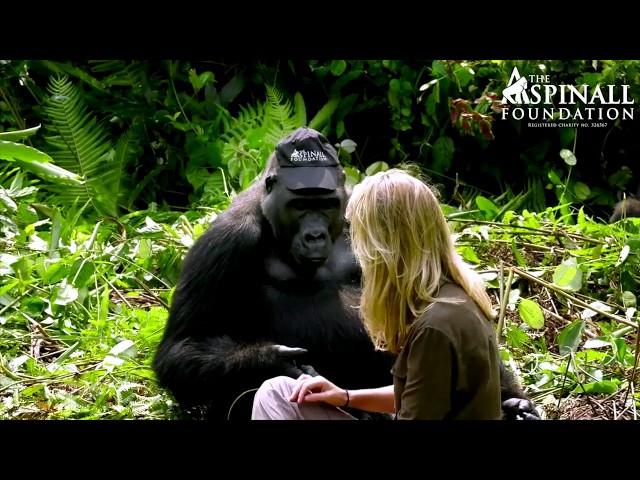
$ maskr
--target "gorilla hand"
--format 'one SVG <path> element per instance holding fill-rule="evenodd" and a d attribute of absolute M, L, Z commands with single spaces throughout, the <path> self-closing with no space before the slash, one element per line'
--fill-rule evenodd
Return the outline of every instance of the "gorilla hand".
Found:
<path fill-rule="evenodd" d="M 541 418 L 539 413 L 534 405 L 530 400 L 521 398 L 509 398 L 502 403 L 503 419 L 510 420 L 540 420 Z"/>
<path fill-rule="evenodd" d="M 291 347 L 283 345 L 275 344 L 269 346 L 268 349 L 277 357 L 283 360 L 287 364 L 289 365 L 288 370 L 286 374 L 294 378 L 296 378 L 306 372 L 298 366 L 295 358 L 308 352 L 306 349 L 297 347 Z"/>
<path fill-rule="evenodd" d="M 283 345 L 274 345 L 270 348 L 273 348 L 279 356 L 286 357 L 292 357 L 303 354 L 307 353 L 307 349 L 295 347 L 290 347 Z"/>
<path fill-rule="evenodd" d="M 294 357 L 307 353 L 307 349 L 296 347 L 290 347 L 283 345 L 274 345 L 270 348 L 273 348 L 279 356 L 287 358 L 292 357 L 292 362 L 303 374 L 307 374 L 313 376 L 319 376 L 318 372 L 310 365 L 297 365 Z"/>
<path fill-rule="evenodd" d="M 304 373 L 313 377 L 314 376 L 319 376 L 319 374 L 312 366 L 308 365 L 300 365 L 299 367 Z"/>

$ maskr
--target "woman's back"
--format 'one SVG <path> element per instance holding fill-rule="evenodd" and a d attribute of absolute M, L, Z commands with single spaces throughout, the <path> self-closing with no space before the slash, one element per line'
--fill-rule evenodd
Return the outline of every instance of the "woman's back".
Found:
<path fill-rule="evenodd" d="M 501 414 L 500 385 L 500 364 L 498 347 L 492 325 L 463 289 L 453 283 L 446 283 L 440 289 L 436 297 L 458 298 L 462 302 L 457 304 L 437 302 L 421 317 L 415 321 L 410 329 L 405 343 L 393 368 L 397 419 L 473 419 L 480 420 L 499 419 Z"/>

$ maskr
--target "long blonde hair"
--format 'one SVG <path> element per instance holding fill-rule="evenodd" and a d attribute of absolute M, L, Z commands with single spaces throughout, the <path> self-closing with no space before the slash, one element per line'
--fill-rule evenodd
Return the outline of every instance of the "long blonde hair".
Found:
<path fill-rule="evenodd" d="M 489 319 L 495 316 L 483 280 L 463 260 L 457 251 L 440 205 L 438 191 L 426 182 L 415 168 L 408 164 L 405 168 L 395 168 L 366 177 L 361 183 L 355 186 L 346 208 L 346 217 L 349 223 L 353 250 L 363 270 L 363 290 L 360 307 L 367 328 L 376 348 L 398 353 L 413 320 L 419 317 L 435 302 L 455 302 L 455 299 L 434 298 L 442 282 L 452 282 L 464 289 Z"/>

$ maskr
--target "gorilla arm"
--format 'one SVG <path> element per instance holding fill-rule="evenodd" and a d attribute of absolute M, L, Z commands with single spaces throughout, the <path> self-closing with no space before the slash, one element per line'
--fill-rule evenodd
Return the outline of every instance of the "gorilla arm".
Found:
<path fill-rule="evenodd" d="M 503 360 L 500 364 L 501 393 L 502 409 L 502 419 L 507 420 L 540 420 L 540 415 L 530 397 L 520 386 L 515 375 L 506 365 Z"/>
<path fill-rule="evenodd" d="M 164 334 L 152 364 L 161 385 L 169 389 L 181 405 L 206 405 L 214 401 L 225 401 L 248 389 L 257 388 L 262 380 L 275 375 L 299 376 L 302 372 L 287 357 L 302 351 L 283 349 L 258 339 L 263 330 L 267 336 L 267 325 L 262 325 L 256 303 L 263 262 L 261 258 L 263 222 L 256 197 L 260 192 L 258 184 L 243 192 L 228 209 L 218 216 L 207 231 L 193 245 L 186 256 L 172 303 Z M 228 305 L 229 301 L 240 304 L 240 308 Z"/>

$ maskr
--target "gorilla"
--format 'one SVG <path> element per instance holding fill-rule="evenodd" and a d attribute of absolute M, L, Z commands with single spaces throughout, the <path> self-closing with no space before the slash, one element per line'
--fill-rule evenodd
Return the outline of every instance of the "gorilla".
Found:
<path fill-rule="evenodd" d="M 622 218 L 631 217 L 640 217 L 640 200 L 633 196 L 630 196 L 620 201 L 615 205 L 614 210 L 609 220 L 610 224 L 616 222 Z"/>
<path fill-rule="evenodd" d="M 264 380 L 281 374 L 296 378 L 303 373 L 321 374 L 347 389 L 375 387 L 392 384 L 391 368 L 395 359 L 388 352 L 376 351 L 359 316 L 360 269 L 350 247 L 344 212 L 348 194 L 345 188 L 345 176 L 336 151 L 323 134 L 303 126 L 280 141 L 258 180 L 238 195 L 192 246 L 185 257 L 171 305 L 165 330 L 153 360 L 153 368 L 160 385 L 170 391 L 187 417 L 197 419 L 249 419 L 254 393 Z M 505 419 L 538 419 L 538 414 L 529 396 L 521 389 L 512 372 L 501 366 L 503 413 Z M 381 419 L 390 417 L 353 410 L 352 415 L 365 419 Z"/>

